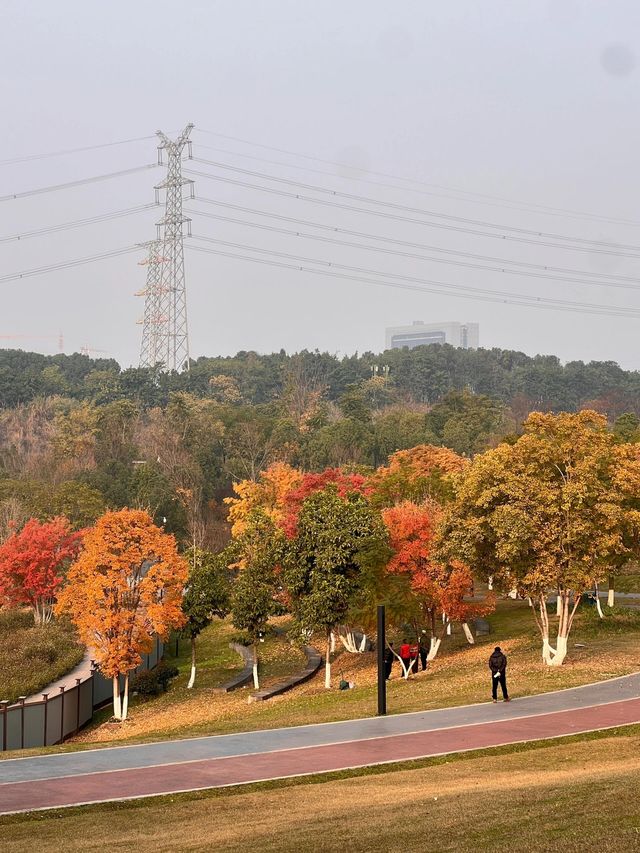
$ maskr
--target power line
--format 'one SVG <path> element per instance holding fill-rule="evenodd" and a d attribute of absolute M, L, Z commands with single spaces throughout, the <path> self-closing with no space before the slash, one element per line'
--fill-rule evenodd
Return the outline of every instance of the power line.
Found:
<path fill-rule="evenodd" d="M 623 280 L 637 282 L 638 278 L 634 276 L 628 276 L 611 273 L 602 273 L 593 271 L 535 263 L 445 248 L 435 245 L 402 240 L 381 235 L 368 233 L 298 218 L 283 215 L 272 212 L 207 198 L 200 196 L 195 196 L 195 201 L 237 211 L 316 228 L 334 233 L 338 233 L 415 248 L 456 256 L 508 265 L 516 266 L 548 272 L 557 272 L 595 278 Z M 205 215 L 202 211 L 198 215 Z"/>
<path fill-rule="evenodd" d="M 572 312 L 614 317 L 618 316 L 637 319 L 640 315 L 639 309 L 627 309 L 620 306 L 606 306 L 594 304 L 552 300 L 508 294 L 503 297 L 490 295 L 495 292 L 490 290 L 438 283 L 442 287 L 419 285 L 379 280 L 336 272 L 329 269 L 316 269 L 302 265 L 248 256 L 204 247 L 189 243 L 189 249 L 218 256 L 251 262 L 277 268 L 293 270 L 317 275 L 399 289 L 422 292 L 433 293 L 478 301 Z"/>
<path fill-rule="evenodd" d="M 540 272 L 479 264 L 468 261 L 453 260 L 449 258 L 432 257 L 409 252 L 341 240 L 335 238 L 301 232 L 266 224 L 253 222 L 226 216 L 198 211 L 187 211 L 194 215 L 254 228 L 297 238 L 313 240 L 350 248 L 366 250 L 404 258 L 416 259 L 422 261 L 439 263 L 483 271 L 515 275 L 539 279 L 586 285 L 608 286 L 635 289 L 640 288 L 640 281 L 628 276 L 629 285 L 615 280 L 588 280 L 580 278 L 555 275 L 551 272 Z M 319 225 L 315 223 L 306 223 L 313 227 L 325 228 L 330 231 L 342 231 L 342 229 Z M 406 245 L 405 241 L 389 241 L 394 242 Z M 358 234 L 358 236 L 369 237 L 369 235 Z"/>
<path fill-rule="evenodd" d="M 335 197 L 407 212 L 433 218 L 501 231 L 508 231 L 519 235 L 578 243 L 582 245 L 595 246 L 635 251 L 640 251 L 640 246 L 630 245 L 547 232 L 453 215 L 391 202 L 371 197 L 354 194 L 276 176 L 227 164 L 196 157 L 193 161 L 217 168 L 290 186 L 294 186 Z"/>
<path fill-rule="evenodd" d="M 623 218 L 605 216 L 572 209 L 514 200 L 505 197 L 471 191 L 456 187 L 427 182 L 390 173 L 318 157 L 273 146 L 266 145 L 234 136 L 197 128 L 198 132 L 286 155 L 366 174 L 374 175 L 424 187 L 453 192 L 470 198 L 457 198 L 446 195 L 440 197 L 495 206 L 560 216 L 634 226 L 639 226 L 640 222 Z M 201 147 L 246 158 L 282 166 L 290 166 L 294 168 L 326 175 L 332 178 L 336 175 L 310 169 L 290 163 L 285 164 L 267 160 L 252 155 L 211 146 L 201 145 Z M 410 186 L 401 187 L 382 184 L 357 177 L 351 179 L 379 186 L 437 196 L 439 194 L 415 189 Z"/>
<path fill-rule="evenodd" d="M 7 282 L 26 278 L 46 273 L 75 267 L 110 258 L 120 256 L 135 251 L 140 252 L 140 244 L 127 247 L 72 260 L 48 265 L 2 276 L 0 278 L 0 282 Z"/>
<path fill-rule="evenodd" d="M 3 202 L 56 191 L 68 189 L 84 185 L 126 176 L 133 174 L 158 168 L 159 163 L 152 163 L 138 166 L 127 169 L 103 174 L 60 184 L 48 186 L 2 196 L 0 196 L 0 202 Z"/>
<path fill-rule="evenodd" d="M 70 149 L 58 150 L 46 153 L 30 155 L 8 159 L 0 160 L 0 166 L 11 165 L 67 155 L 102 149 L 123 145 L 136 142 L 149 140 L 154 138 L 154 134 L 87 146 L 79 147 Z"/>
<path fill-rule="evenodd" d="M 0 244 L 15 241 L 19 241 L 51 233 L 55 233 L 66 230 L 71 230 L 76 228 L 112 220 L 128 216 L 157 207 L 156 203 L 150 203 L 121 210 L 56 225 L 41 228 L 19 234 L 0 237 Z"/>
<path fill-rule="evenodd" d="M 554 243 L 548 240 L 537 240 L 501 233 L 489 233 L 469 228 L 442 223 L 430 222 L 412 217 L 364 208 L 278 189 L 196 170 L 185 169 L 183 173 L 280 197 L 293 199 L 331 208 L 369 215 L 388 220 L 408 223 L 458 233 L 463 233 L 481 237 L 486 237 L 503 241 L 530 245 L 538 247 L 542 246 L 592 254 L 597 254 L 634 259 L 640 259 L 640 255 L 593 247 L 573 246 L 561 243 Z"/>

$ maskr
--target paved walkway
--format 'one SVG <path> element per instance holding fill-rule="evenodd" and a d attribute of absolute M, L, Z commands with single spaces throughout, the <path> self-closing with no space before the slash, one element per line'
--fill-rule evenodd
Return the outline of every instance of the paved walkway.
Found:
<path fill-rule="evenodd" d="M 596 684 L 524 698 L 496 705 L 490 703 L 367 719 L 103 749 L 0 761 L 0 813 L 84 804 L 232 785 L 418 758 L 544 738 L 551 738 L 640 722 L 640 673 Z"/>
<path fill-rule="evenodd" d="M 51 697 L 58 695 L 60 691 L 60 687 L 64 686 L 66 691 L 76 686 L 76 679 L 81 678 L 83 681 L 91 676 L 91 651 L 86 651 L 82 660 L 76 667 L 57 680 L 49 684 L 40 691 L 27 697 L 25 704 L 43 701 L 42 697 L 45 692 Z"/>

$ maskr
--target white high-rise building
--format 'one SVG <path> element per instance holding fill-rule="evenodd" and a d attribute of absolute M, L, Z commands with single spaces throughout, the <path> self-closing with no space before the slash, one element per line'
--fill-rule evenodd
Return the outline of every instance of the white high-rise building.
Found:
<path fill-rule="evenodd" d="M 405 326 L 391 327 L 386 329 L 386 349 L 413 348 L 419 346 L 431 344 L 445 344 L 466 349 L 476 349 L 479 344 L 479 323 L 446 322 L 442 323 L 425 323 L 421 321 L 414 321 L 411 325 Z"/>

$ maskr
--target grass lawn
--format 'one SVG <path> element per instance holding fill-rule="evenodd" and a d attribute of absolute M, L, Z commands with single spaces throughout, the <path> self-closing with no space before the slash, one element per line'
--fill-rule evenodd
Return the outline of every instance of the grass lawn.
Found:
<path fill-rule="evenodd" d="M 504 599 L 490 618 L 491 635 L 478 637 L 476 645 L 470 648 L 460 630 L 444 642 L 442 651 L 429 670 L 406 682 L 400 678 L 398 664 L 388 685 L 388 713 L 395 713 L 486 701 L 491 687 L 486 661 L 494 645 L 500 644 L 509 656 L 509 686 L 513 697 L 550 691 L 601 680 L 640 670 L 640 611 L 618 609 L 607 613 L 605 621 L 599 620 L 592 607 L 584 607 L 578 612 L 570 640 L 569 658 L 559 669 L 544 667 L 540 659 L 540 641 L 526 602 Z M 333 666 L 334 686 L 343 674 L 357 686 L 351 691 L 324 690 L 322 670 L 314 679 L 290 692 L 264 703 L 248 704 L 249 687 L 227 695 L 214 694 L 210 688 L 228 677 L 234 656 L 238 669 L 241 661 L 226 648 L 233 631 L 228 622 L 215 622 L 203 635 L 200 642 L 201 667 L 194 690 L 186 690 L 189 666 L 187 646 L 185 642 L 178 662 L 182 673 L 167 694 L 147 701 L 134 700 L 129 721 L 124 724 L 106 724 L 106 714 L 62 749 L 74 749 L 117 742 L 150 740 L 279 727 L 370 716 L 376 712 L 376 654 L 338 654 Z M 289 645 L 271 638 L 263 645 L 265 682 L 299 669 L 303 656 Z"/>
<path fill-rule="evenodd" d="M 408 767 L 385 767 L 303 779 L 93 807 L 0 818 L 3 853 L 18 853 L 26 849 L 84 851 L 103 849 L 149 851 L 204 851 L 214 849 L 232 853 L 250 850 L 283 853 L 349 850 L 355 853 L 388 853 L 414 851 L 512 851 L 580 853 L 593 850 L 601 853 L 640 850 L 640 802 L 636 794 L 640 730 L 637 726 L 617 732 L 413 763 Z"/>
<path fill-rule="evenodd" d="M 35 693 L 70 670 L 82 660 L 85 651 L 78 643 L 73 628 L 67 622 L 55 622 L 35 627 L 31 611 L 3 610 L 0 614 L 0 698 L 14 701 L 21 695 L 27 696 Z"/>

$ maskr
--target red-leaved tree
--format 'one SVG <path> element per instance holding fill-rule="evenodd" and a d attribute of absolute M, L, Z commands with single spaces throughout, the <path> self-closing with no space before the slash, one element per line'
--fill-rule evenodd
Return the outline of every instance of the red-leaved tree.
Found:
<path fill-rule="evenodd" d="M 335 486 L 338 496 L 344 499 L 348 494 L 356 492 L 364 495 L 368 491 L 365 477 L 358 474 L 344 472 L 339 468 L 327 468 L 323 472 L 304 474 L 299 486 L 293 489 L 286 495 L 284 515 L 282 526 L 288 538 L 295 536 L 298 518 L 304 501 L 311 495 L 325 489 L 330 485 Z"/>
<path fill-rule="evenodd" d="M 51 620 L 56 593 L 62 582 L 65 565 L 77 556 L 84 531 L 73 532 L 69 522 L 65 517 L 57 517 L 44 523 L 32 517 L 20 530 L 9 537 L 0 547 L 0 600 L 11 606 L 30 606 L 33 610 L 36 623 L 45 623 Z"/>
<path fill-rule="evenodd" d="M 458 562 L 444 564 L 434 560 L 432 554 L 434 537 L 441 510 L 434 502 L 417 505 L 407 500 L 382 512 L 383 519 L 388 530 L 391 548 L 394 552 L 386 568 L 393 573 L 408 574 L 412 589 L 423 617 L 430 630 L 431 638 L 428 659 L 435 658 L 448 627 L 453 622 L 461 622 L 470 643 L 474 640 L 467 623 L 471 618 L 490 612 L 494 606 L 494 597 L 488 597 L 482 601 L 470 600 L 473 588 L 473 577 L 468 567 Z"/>

